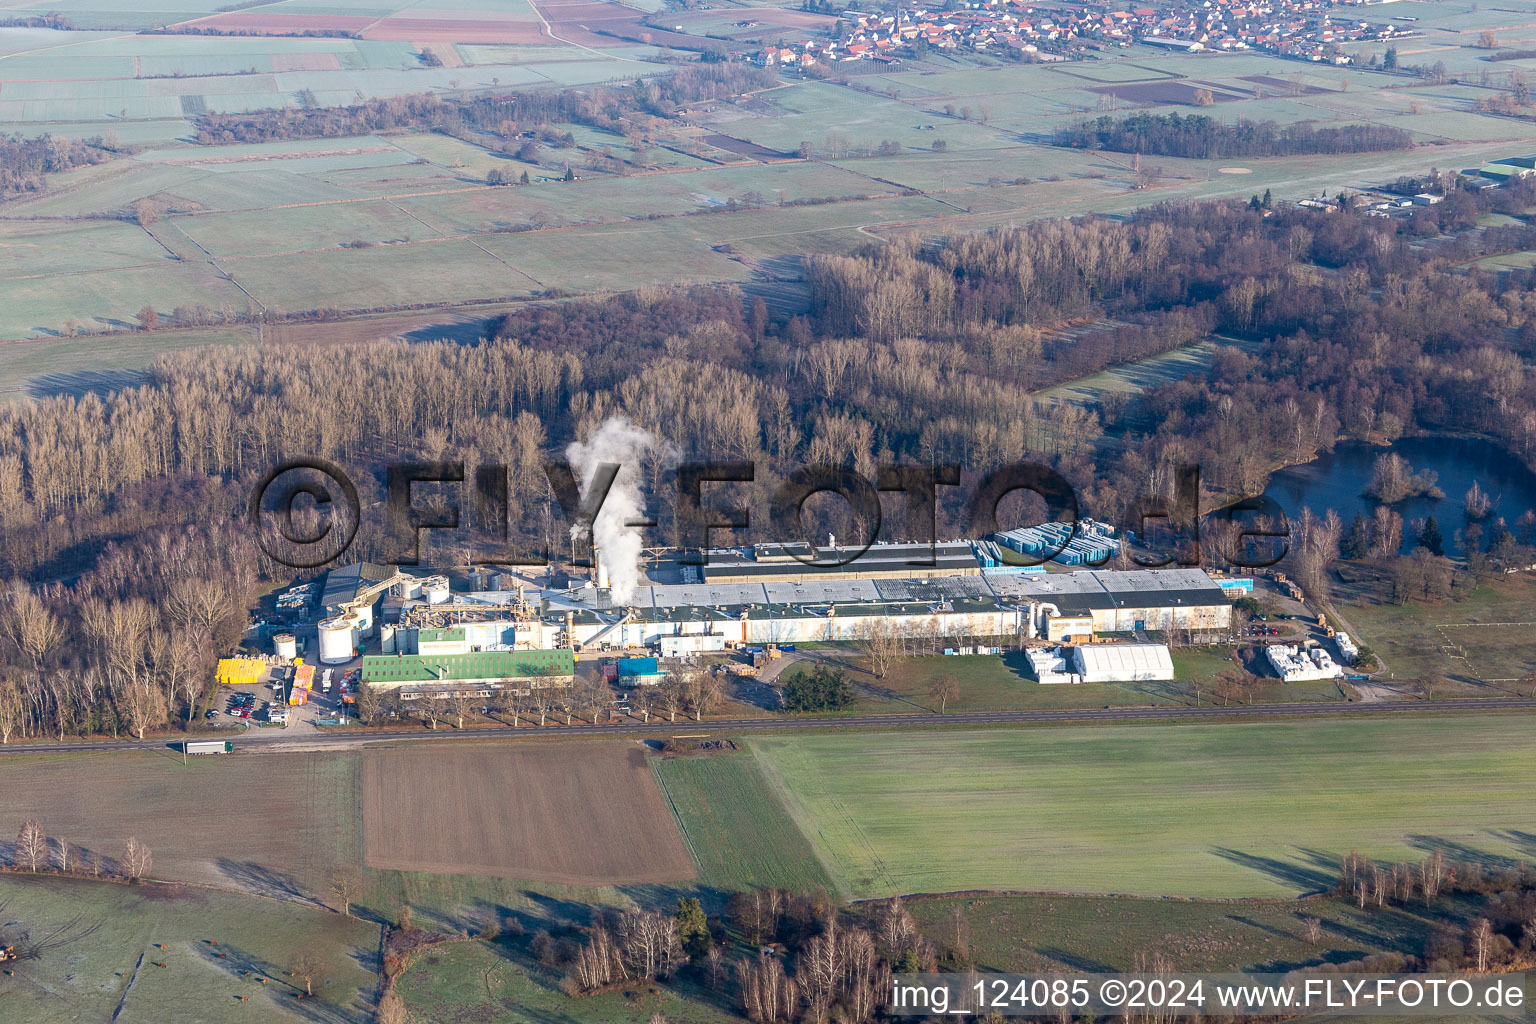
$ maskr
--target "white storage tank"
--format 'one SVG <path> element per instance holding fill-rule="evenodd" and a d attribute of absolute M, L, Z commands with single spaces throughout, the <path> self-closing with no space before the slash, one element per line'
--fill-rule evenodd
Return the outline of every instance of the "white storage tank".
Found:
<path fill-rule="evenodd" d="M 381 653 L 386 654 L 397 654 L 396 627 L 384 622 L 380 627 Z"/>
<path fill-rule="evenodd" d="M 450 596 L 450 587 L 448 579 L 442 576 L 435 576 L 428 579 L 424 586 L 424 592 L 428 603 L 432 605 L 447 603 Z"/>
<path fill-rule="evenodd" d="M 395 595 L 404 599 L 419 599 L 422 595 L 422 581 L 418 578 L 410 577 L 394 586 Z"/>
<path fill-rule="evenodd" d="M 372 637 L 374 624 L 372 607 L 370 603 L 369 605 L 356 606 L 348 617 L 355 619 L 358 624 L 357 629 L 360 637 Z"/>
<path fill-rule="evenodd" d="M 352 660 L 354 648 L 352 623 L 339 617 L 323 621 L 319 625 L 319 659 L 324 664 L 337 664 Z"/>
<path fill-rule="evenodd" d="M 278 658 L 291 661 L 297 657 L 297 640 L 294 634 L 287 633 L 274 635 L 274 652 Z"/>

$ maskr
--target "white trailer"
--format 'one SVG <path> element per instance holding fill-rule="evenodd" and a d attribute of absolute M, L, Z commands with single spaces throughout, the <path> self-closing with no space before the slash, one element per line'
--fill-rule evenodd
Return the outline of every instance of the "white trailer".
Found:
<path fill-rule="evenodd" d="M 184 752 L 189 755 L 231 753 L 233 745 L 231 741 L 219 740 L 206 740 L 202 741 L 184 741 Z"/>
<path fill-rule="evenodd" d="M 190 755 L 215 754 L 228 754 L 233 752 L 233 745 L 231 741 L 219 740 L 205 740 L 201 741 L 183 741 L 183 753 L 184 765 Z"/>

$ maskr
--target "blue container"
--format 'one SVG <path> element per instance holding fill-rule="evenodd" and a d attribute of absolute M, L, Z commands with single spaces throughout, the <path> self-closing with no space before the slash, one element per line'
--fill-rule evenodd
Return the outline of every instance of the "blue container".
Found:
<path fill-rule="evenodd" d="M 619 658 L 617 664 L 618 672 L 620 676 L 650 675 L 658 673 L 658 659 L 654 657 L 634 657 L 632 658 Z"/>

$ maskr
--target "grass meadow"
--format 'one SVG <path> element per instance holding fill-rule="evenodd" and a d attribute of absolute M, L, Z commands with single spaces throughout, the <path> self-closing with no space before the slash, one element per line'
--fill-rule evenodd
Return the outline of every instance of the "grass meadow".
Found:
<path fill-rule="evenodd" d="M 724 890 L 777 887 L 807 892 L 823 887 L 832 889 L 831 880 L 813 848 L 766 785 L 758 765 L 749 754 L 662 758 L 652 762 L 655 773 L 674 809 L 686 843 L 696 859 L 700 884 Z"/>
<path fill-rule="evenodd" d="M 1221 897 L 1291 896 L 1328 887 L 1340 855 L 1354 848 L 1382 859 L 1420 859 L 1431 850 L 1510 862 L 1531 853 L 1525 831 L 1536 804 L 1523 780 L 1536 763 L 1523 720 L 1471 715 L 1465 717 L 1158 725 L 1064 726 L 1048 729 L 796 736 L 753 739 L 751 747 L 766 778 L 848 895 L 856 897 L 978 889 Z"/>
<path fill-rule="evenodd" d="M 33 1024 L 76 1024 L 90 1020 L 122 1024 L 225 1024 L 236 1022 L 356 1021 L 371 1016 L 380 933 L 378 925 L 322 909 L 232 893 L 154 883 L 135 886 L 80 880 L 0 876 L 0 916 L 46 946 L 41 958 L 6 965 L 16 972 L 0 976 L 0 1002 L 6 1020 Z M 296 954 L 312 951 L 321 961 L 313 1000 L 298 1000 L 303 985 L 287 974 Z"/>

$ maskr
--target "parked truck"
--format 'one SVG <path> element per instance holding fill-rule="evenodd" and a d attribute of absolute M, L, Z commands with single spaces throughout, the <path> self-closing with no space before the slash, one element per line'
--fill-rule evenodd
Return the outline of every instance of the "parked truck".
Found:
<path fill-rule="evenodd" d="M 233 745 L 231 741 L 219 740 L 206 740 L 202 741 L 184 741 L 184 753 L 188 755 L 210 754 L 233 753 Z"/>

